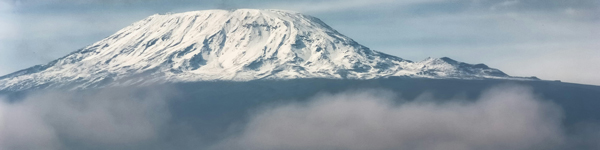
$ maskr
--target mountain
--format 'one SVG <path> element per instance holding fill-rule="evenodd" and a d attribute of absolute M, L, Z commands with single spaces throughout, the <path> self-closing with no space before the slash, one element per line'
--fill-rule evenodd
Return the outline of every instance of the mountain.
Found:
<path fill-rule="evenodd" d="M 133 24 L 100 41 L 44 65 L 39 65 L 0 77 L 0 90 L 8 90 L 12 91 L 52 87 L 77 89 L 110 86 L 117 86 L 173 82 L 214 81 L 218 80 L 235 81 L 245 81 L 263 79 L 275 80 L 305 78 L 354 79 L 365 79 L 384 78 L 393 76 L 427 78 L 483 79 L 487 78 L 519 80 L 536 80 L 536 78 L 527 78 L 510 76 L 497 69 L 491 68 L 483 64 L 469 64 L 446 58 L 430 58 L 418 62 L 414 62 L 372 50 L 339 33 L 315 17 L 293 12 L 277 10 L 236 9 L 238 10 L 211 10 L 159 15 L 154 15 Z"/>

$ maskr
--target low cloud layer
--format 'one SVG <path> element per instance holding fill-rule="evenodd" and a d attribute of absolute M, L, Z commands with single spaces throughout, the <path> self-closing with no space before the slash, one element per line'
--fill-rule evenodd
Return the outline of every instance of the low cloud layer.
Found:
<path fill-rule="evenodd" d="M 292 104 L 276 107 L 263 112 L 258 115 L 250 122 L 242 135 L 231 141 L 226 146 L 236 145 L 240 149 L 286 149 L 290 150 L 311 149 L 333 150 L 337 149 L 360 150 L 364 149 L 377 150 L 403 149 L 408 150 L 474 150 L 479 149 L 492 150 L 511 149 L 515 150 L 550 149 L 559 146 L 565 141 L 561 129 L 561 113 L 559 108 L 536 98 L 529 89 L 521 87 L 502 87 L 493 89 L 486 93 L 476 102 L 470 102 L 459 100 L 444 102 L 435 102 L 430 99 L 425 99 L 399 104 L 393 102 L 394 98 L 391 93 L 372 92 L 351 92 L 333 95 L 324 95 L 316 97 L 310 104 Z"/>
<path fill-rule="evenodd" d="M 356 150 L 368 149 L 373 150 L 390 150 L 394 149 L 413 150 L 481 150 L 592 149 L 600 148 L 597 140 L 600 135 L 598 124 L 592 123 L 581 124 L 571 129 L 562 126 L 563 114 L 561 107 L 546 100 L 539 99 L 529 88 L 518 86 L 500 86 L 486 91 L 476 100 L 458 98 L 454 99 L 436 99 L 426 95 L 413 100 L 400 100 L 395 93 L 383 90 L 374 90 L 350 91 L 334 94 L 320 94 L 307 101 L 282 101 L 250 108 L 243 108 L 254 113 L 247 113 L 248 121 L 241 125 L 236 123 L 230 124 L 232 129 L 223 132 L 218 140 L 207 141 L 203 133 L 195 132 L 194 128 L 207 128 L 202 121 L 195 123 L 173 113 L 169 106 L 173 100 L 165 94 L 174 92 L 161 90 L 141 93 L 137 91 L 123 90 L 106 90 L 94 93 L 69 94 L 62 92 L 50 92 L 33 94 L 21 101 L 0 103 L 0 150 L 38 149 L 154 149 L 275 150 L 282 149 L 291 150 L 310 149 L 333 150 L 341 149 Z"/>
<path fill-rule="evenodd" d="M 135 146 L 158 138 L 158 129 L 169 118 L 169 114 L 165 107 L 166 101 L 159 95 L 152 94 L 140 97 L 131 91 L 116 91 L 108 90 L 93 94 L 72 94 L 61 92 L 53 92 L 34 94 L 21 101 L 8 104 L 0 101 L 0 149 L 5 150 L 36 149 L 75 149 L 82 148 L 86 149 L 93 148 L 106 149 L 112 146 L 123 147 L 130 145 Z"/>

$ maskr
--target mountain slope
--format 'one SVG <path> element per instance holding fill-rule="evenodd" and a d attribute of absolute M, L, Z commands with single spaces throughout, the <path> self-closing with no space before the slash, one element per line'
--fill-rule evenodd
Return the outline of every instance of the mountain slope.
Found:
<path fill-rule="evenodd" d="M 499 70 L 488 67 L 482 64 L 474 65 L 458 62 L 448 58 L 429 59 L 419 62 L 414 62 L 372 50 L 341 34 L 316 18 L 298 13 L 278 10 L 263 10 L 239 9 L 234 11 L 218 10 L 197 11 L 163 15 L 154 15 L 133 24 L 102 40 L 45 65 L 39 65 L 4 76 L 0 78 L 0 90 L 15 90 L 52 87 L 75 88 L 83 88 L 156 83 L 161 82 L 181 82 L 219 80 L 245 81 L 260 79 L 329 78 L 369 79 L 393 76 L 472 79 L 489 78 L 516 79 L 530 79 L 509 76 Z"/>

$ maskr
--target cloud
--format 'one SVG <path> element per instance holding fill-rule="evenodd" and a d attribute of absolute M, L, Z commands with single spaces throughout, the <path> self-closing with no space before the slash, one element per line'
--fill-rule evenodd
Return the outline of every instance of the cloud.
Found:
<path fill-rule="evenodd" d="M 290 150 L 301 149 L 314 149 L 331 150 L 338 149 L 359 150 L 363 149 L 380 150 L 400 149 L 409 150 L 434 150 L 438 149 L 455 150 L 469 150 L 482 149 L 489 150 L 512 149 L 516 150 L 551 149 L 561 145 L 564 141 L 564 137 L 561 127 L 561 110 L 552 104 L 536 98 L 529 88 L 509 86 L 492 89 L 486 93 L 477 101 L 454 100 L 445 102 L 433 101 L 427 98 L 411 102 L 399 103 L 394 103 L 392 94 L 372 91 L 352 92 L 318 96 L 307 104 L 295 103 L 272 108 L 258 114 L 250 121 L 242 134 L 219 146 L 223 149 L 257 149 L 265 150 L 286 149 Z"/>
<path fill-rule="evenodd" d="M 118 89 L 87 92 L 45 92 L 28 95 L 22 100 L 12 102 L 0 101 L 0 150 L 35 149 L 133 149 L 203 149 L 226 150 L 317 149 L 327 150 L 340 149 L 361 149 L 384 150 L 393 149 L 416 150 L 432 150 L 441 149 L 448 150 L 551 149 L 599 149 L 598 141 L 600 125 L 595 122 L 585 122 L 568 129 L 562 125 L 563 115 L 560 108 L 549 101 L 539 99 L 529 88 L 518 86 L 506 85 L 490 89 L 477 99 L 435 99 L 425 95 L 413 100 L 401 100 L 395 95 L 402 94 L 383 90 L 362 90 L 350 91 L 334 94 L 320 94 L 307 101 L 284 100 L 258 106 L 260 111 L 240 114 L 244 116 L 251 116 L 246 123 L 238 119 L 232 122 L 213 124 L 209 121 L 228 120 L 220 117 L 245 118 L 240 116 L 229 116 L 207 110 L 172 106 L 189 103 L 177 103 L 188 99 L 170 99 L 171 95 L 178 95 L 172 90 L 147 90 Z M 194 103 L 203 105 L 230 106 L 229 104 L 220 104 L 218 99 L 214 99 L 209 103 Z M 257 110 L 255 106 L 250 107 L 235 107 L 238 111 Z M 209 136 L 213 130 L 218 137 Z M 224 126 L 231 126 L 226 130 L 219 130 Z M 203 101 L 196 99 L 189 99 L 193 101 Z"/>
<path fill-rule="evenodd" d="M 42 119 L 43 116 L 40 116 L 34 112 L 33 108 L 26 106 L 18 105 L 20 106 L 8 106 L 4 103 L 0 103 L 0 149 L 58 149 L 59 147 L 58 141 L 56 141 L 56 132 L 50 127 L 46 125 Z"/>
<path fill-rule="evenodd" d="M 6 1 L 2 0 L 0 0 L 0 13 L 3 12 L 10 12 L 13 8 L 13 4 L 10 3 Z"/>
<path fill-rule="evenodd" d="M 377 7 L 387 5 L 400 6 L 404 6 L 418 4 L 435 2 L 439 2 L 444 0 L 407 0 L 403 1 L 385 0 L 368 0 L 370 1 L 362 0 L 327 0 L 323 1 L 296 1 L 289 3 L 291 2 L 277 2 L 267 5 L 267 7 L 270 7 L 282 9 L 287 9 L 294 10 L 306 13 L 319 13 L 340 11 L 347 10 L 351 10 L 359 8 L 372 7 Z"/>
<path fill-rule="evenodd" d="M 513 6 L 514 5 L 518 4 L 521 1 L 517 0 L 507 0 L 509 1 L 505 1 L 494 5 L 489 8 L 492 10 L 496 10 L 500 8 Z"/>
<path fill-rule="evenodd" d="M 97 93 L 77 94 L 62 92 L 49 92 L 39 93 L 27 96 L 24 100 L 10 103 L 0 102 L 0 149 L 6 150 L 21 149 L 110 149 L 112 147 L 134 147 L 141 144 L 146 144 L 158 138 L 159 127 L 164 124 L 170 118 L 163 95 L 157 94 L 158 92 L 149 93 L 145 96 L 135 95 L 136 92 L 121 89 L 119 90 L 104 90 Z"/>

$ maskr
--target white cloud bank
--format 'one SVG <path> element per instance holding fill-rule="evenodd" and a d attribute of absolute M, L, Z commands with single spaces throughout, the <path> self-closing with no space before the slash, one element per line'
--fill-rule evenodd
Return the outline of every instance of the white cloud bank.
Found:
<path fill-rule="evenodd" d="M 530 89 L 518 86 L 501 86 L 489 90 L 475 101 L 462 99 L 440 100 L 424 96 L 415 100 L 398 102 L 395 93 L 379 90 L 351 91 L 335 94 L 322 94 L 306 102 L 298 102 L 268 107 L 250 117 L 248 122 L 240 128 L 239 132 L 226 136 L 229 132 L 223 134 L 223 140 L 205 145 L 203 139 L 202 133 L 196 133 L 191 130 L 177 130 L 183 126 L 176 123 L 178 117 L 170 114 L 169 103 L 161 93 L 171 93 L 162 91 L 152 92 L 148 95 L 129 91 L 111 90 L 93 94 L 66 95 L 60 92 L 30 95 L 22 101 L 10 103 L 0 102 L 0 150 L 41 149 L 199 149 L 290 150 L 312 149 L 327 150 L 343 149 L 348 150 L 390 150 L 394 149 L 411 150 L 478 150 L 595 149 L 600 148 L 597 137 L 600 137 L 599 126 L 593 123 L 577 128 L 580 132 L 573 134 L 567 132 L 568 128 L 562 126 L 563 114 L 559 106 L 536 97 Z M 204 128 L 201 124 L 189 124 L 191 128 Z"/>
<path fill-rule="evenodd" d="M 225 149 L 245 149 L 268 150 L 283 149 L 292 150 L 309 149 L 332 150 L 342 149 L 353 150 L 389 150 L 393 149 L 416 150 L 493 150 L 509 149 L 516 150 L 549 149 L 560 147 L 564 140 L 564 136 L 561 130 L 561 113 L 559 108 L 547 102 L 543 102 L 535 97 L 529 89 L 521 87 L 506 87 L 494 88 L 486 93 L 476 102 L 452 101 L 441 103 L 434 102 L 430 99 L 398 104 L 393 103 L 391 93 L 371 92 L 351 92 L 334 95 L 326 95 L 318 97 L 308 104 L 292 104 L 280 106 L 265 111 L 255 116 L 241 135 L 224 143 L 220 148 Z"/>
<path fill-rule="evenodd" d="M 0 101 L 0 150 L 41 149 L 51 150 L 56 149 L 74 149 L 78 146 L 99 145 L 109 148 L 114 145 L 119 146 L 135 145 L 157 138 L 159 126 L 164 124 L 169 117 L 165 102 L 160 95 L 151 95 L 142 99 L 136 98 L 131 91 L 110 91 L 106 90 L 96 94 L 86 94 L 76 95 L 60 92 L 55 92 L 31 95 L 22 101 L 8 104 Z"/>

